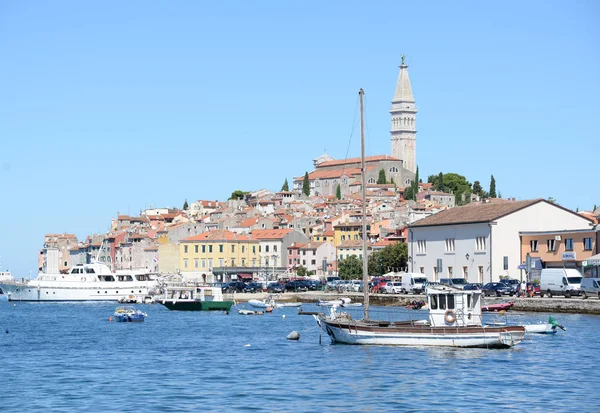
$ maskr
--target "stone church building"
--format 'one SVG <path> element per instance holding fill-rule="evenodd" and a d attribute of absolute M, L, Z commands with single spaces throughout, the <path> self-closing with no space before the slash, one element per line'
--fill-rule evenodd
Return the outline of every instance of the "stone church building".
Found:
<path fill-rule="evenodd" d="M 398 187 L 404 187 L 411 184 L 416 172 L 416 109 L 408 72 L 408 65 L 405 64 L 403 54 L 398 79 L 390 111 L 391 117 L 391 155 L 381 155 L 366 157 L 366 181 L 370 184 L 376 183 L 381 169 L 385 171 L 387 182 L 393 181 Z M 361 190 L 360 158 L 351 158 L 343 160 L 336 160 L 324 153 L 323 155 L 313 160 L 314 170 L 308 174 L 311 195 L 318 196 L 323 195 L 335 196 L 339 184 L 343 197 Z M 294 191 L 301 195 L 303 186 L 304 176 L 294 177 Z"/>

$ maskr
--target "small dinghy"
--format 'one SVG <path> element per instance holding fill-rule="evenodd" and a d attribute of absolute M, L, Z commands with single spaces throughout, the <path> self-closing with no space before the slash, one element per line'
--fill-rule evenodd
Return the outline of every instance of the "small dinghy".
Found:
<path fill-rule="evenodd" d="M 238 312 L 243 315 L 263 315 L 264 313 L 264 311 L 259 311 L 243 309 L 240 309 Z"/>
<path fill-rule="evenodd" d="M 140 310 L 136 309 L 132 306 L 121 306 L 117 307 L 112 317 L 118 322 L 143 322 L 147 314 Z"/>

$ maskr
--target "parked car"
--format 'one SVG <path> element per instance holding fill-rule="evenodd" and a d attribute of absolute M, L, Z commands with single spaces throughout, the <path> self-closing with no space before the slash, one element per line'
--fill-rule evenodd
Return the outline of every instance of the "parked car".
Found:
<path fill-rule="evenodd" d="M 540 295 L 541 292 L 541 288 L 539 284 L 534 282 L 528 282 L 526 285 L 527 291 L 530 291 L 530 287 L 534 288 L 533 289 L 534 295 Z"/>
<path fill-rule="evenodd" d="M 376 293 L 383 293 L 383 289 L 385 288 L 386 283 L 391 281 L 388 279 L 375 278 L 370 284 L 371 292 Z"/>
<path fill-rule="evenodd" d="M 442 278 L 438 281 L 442 284 L 450 285 L 458 288 L 463 289 L 467 282 L 464 278 Z"/>
<path fill-rule="evenodd" d="M 278 282 L 271 282 L 267 287 L 267 292 L 270 293 L 284 293 L 285 291 L 285 285 Z"/>
<path fill-rule="evenodd" d="M 506 279 L 500 279 L 500 283 L 501 282 L 509 286 L 514 294 L 515 294 L 520 291 L 520 281 L 516 279 L 508 279 L 504 278 Z"/>
<path fill-rule="evenodd" d="M 243 282 L 239 281 L 233 281 L 223 284 L 222 288 L 222 292 L 226 293 L 239 292 L 243 292 L 246 286 L 247 285 Z"/>
<path fill-rule="evenodd" d="M 293 280 L 295 281 L 290 281 L 286 282 L 285 287 L 285 291 L 291 291 L 304 292 L 308 291 L 308 286 L 306 282 L 301 280 Z"/>
<path fill-rule="evenodd" d="M 243 292 L 247 293 L 251 293 L 262 292 L 263 288 L 262 283 L 256 282 L 249 282 L 244 288 Z"/>
<path fill-rule="evenodd" d="M 323 283 L 319 280 L 308 280 L 307 283 L 309 290 L 318 291 L 322 290 L 323 286 Z"/>
<path fill-rule="evenodd" d="M 469 283 L 464 286 L 464 290 L 481 290 L 482 288 L 482 284 L 480 283 Z"/>
<path fill-rule="evenodd" d="M 583 299 L 586 299 L 591 296 L 596 296 L 600 299 L 600 278 L 583 278 L 580 285 L 580 288 Z"/>
<path fill-rule="evenodd" d="M 394 282 L 387 282 L 381 292 L 383 293 L 390 294 L 398 294 L 403 292 L 402 282 L 396 282 L 398 281 Z"/>
<path fill-rule="evenodd" d="M 493 282 L 483 285 L 482 289 L 484 296 L 495 295 L 499 297 L 503 295 L 509 295 L 513 297 L 514 293 L 511 287 L 504 283 L 498 282 Z"/>

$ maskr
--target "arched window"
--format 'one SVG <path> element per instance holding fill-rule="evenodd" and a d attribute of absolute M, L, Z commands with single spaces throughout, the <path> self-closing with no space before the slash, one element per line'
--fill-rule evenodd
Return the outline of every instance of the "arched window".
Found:
<path fill-rule="evenodd" d="M 412 180 L 410 179 L 406 179 L 405 182 L 405 186 L 410 186 L 412 184 Z"/>
<path fill-rule="evenodd" d="M 368 181 L 369 184 L 375 184 L 376 182 L 374 178 L 370 178 Z"/>
<path fill-rule="evenodd" d="M 390 173 L 396 173 L 398 172 L 398 168 L 397 168 L 393 166 L 394 167 L 390 167 L 389 170 Z"/>
<path fill-rule="evenodd" d="M 320 186 L 320 182 L 318 181 L 315 182 L 315 187 L 319 187 Z"/>

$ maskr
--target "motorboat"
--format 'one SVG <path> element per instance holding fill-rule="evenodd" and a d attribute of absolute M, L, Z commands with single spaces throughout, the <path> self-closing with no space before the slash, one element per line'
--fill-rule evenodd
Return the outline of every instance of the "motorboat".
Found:
<path fill-rule="evenodd" d="M 0 280 L 0 287 L 7 296 L 9 301 L 116 301 L 120 298 L 128 295 L 145 296 L 153 294 L 158 286 L 155 274 L 151 273 L 147 269 L 135 270 L 119 270 L 114 273 L 106 263 L 95 261 L 89 264 L 80 264 L 73 267 L 67 274 L 57 273 L 40 273 L 36 279 L 23 281 L 7 280 Z"/>
<path fill-rule="evenodd" d="M 513 302 L 507 302 L 505 303 L 501 303 L 485 305 L 482 305 L 481 310 L 481 311 L 486 312 L 495 312 L 504 311 L 508 310 L 513 307 L 515 303 Z"/>
<path fill-rule="evenodd" d="M 113 319 L 118 322 L 143 322 L 147 316 L 147 314 L 138 309 L 137 309 L 132 306 L 120 306 L 116 308 L 116 309 L 113 315 Z"/>
<path fill-rule="evenodd" d="M 554 317 L 550 314 L 548 322 L 542 322 L 534 324 L 525 324 L 523 325 L 528 333 L 533 334 L 556 334 L 559 328 L 566 332 L 565 327 L 557 323 Z M 510 324 L 507 322 L 494 322 L 492 323 L 488 323 L 485 325 L 494 326 L 505 326 Z"/>
<path fill-rule="evenodd" d="M 256 308 L 272 308 L 293 307 L 299 307 L 303 304 L 300 302 L 276 302 L 271 296 L 266 299 L 260 300 L 254 299 L 248 300 L 248 304 Z"/>
<path fill-rule="evenodd" d="M 171 310 L 184 311 L 222 311 L 229 312 L 234 303 L 232 300 L 224 300 L 221 288 L 202 285 L 186 286 L 188 285 L 163 285 L 164 293 L 160 296 L 155 298 L 155 302 L 159 303 Z"/>
<path fill-rule="evenodd" d="M 317 306 L 328 307 L 339 306 L 337 307 L 347 306 L 351 304 L 351 299 L 347 297 L 342 297 L 342 298 L 334 300 L 325 300 L 319 299 L 316 304 Z"/>
<path fill-rule="evenodd" d="M 244 315 L 264 315 L 264 311 L 259 311 L 244 309 L 240 309 L 238 312 L 239 314 Z"/>

